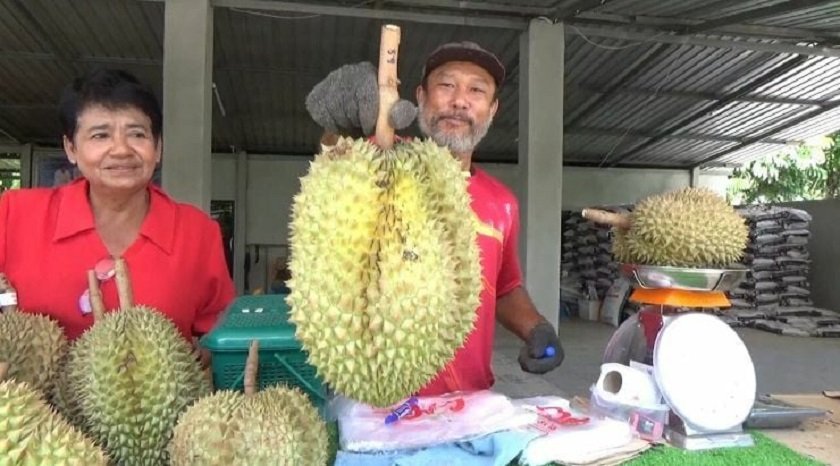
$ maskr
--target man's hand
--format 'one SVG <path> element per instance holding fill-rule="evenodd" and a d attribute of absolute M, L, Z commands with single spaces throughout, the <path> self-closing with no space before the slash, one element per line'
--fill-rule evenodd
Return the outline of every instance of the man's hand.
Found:
<path fill-rule="evenodd" d="M 379 93 L 376 67 L 368 61 L 345 65 L 333 71 L 313 88 L 305 100 L 307 110 L 315 122 L 327 131 L 338 134 L 348 130 L 352 132 L 360 130 L 366 136 L 371 135 L 375 130 L 379 107 Z M 394 130 L 401 130 L 409 126 L 417 115 L 417 108 L 409 101 L 401 99 L 389 111 L 389 121 Z"/>
<path fill-rule="evenodd" d="M 564 352 L 558 338 L 555 330 L 551 324 L 547 322 L 543 322 L 536 325 L 530 332 L 526 340 L 526 344 L 521 350 L 518 360 L 523 371 L 536 374 L 543 374 L 559 366 L 564 361 Z M 549 349 L 549 347 L 553 348 L 553 355 Z"/>

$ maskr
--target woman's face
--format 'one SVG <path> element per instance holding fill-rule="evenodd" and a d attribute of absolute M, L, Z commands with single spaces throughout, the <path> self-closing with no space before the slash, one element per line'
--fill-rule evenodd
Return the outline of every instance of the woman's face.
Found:
<path fill-rule="evenodd" d="M 109 109 L 99 105 L 88 106 L 78 117 L 76 132 L 72 141 L 64 137 L 64 149 L 70 161 L 76 164 L 82 174 L 91 184 L 91 188 L 104 191 L 113 191 L 128 192 L 143 189 L 147 186 L 161 157 L 161 144 L 152 134 L 151 121 L 143 112 L 134 107 Z"/>

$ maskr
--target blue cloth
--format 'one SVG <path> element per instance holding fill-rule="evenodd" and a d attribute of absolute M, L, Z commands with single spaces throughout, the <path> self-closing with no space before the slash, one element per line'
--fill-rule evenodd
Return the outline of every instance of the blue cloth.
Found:
<path fill-rule="evenodd" d="M 519 431 L 503 431 L 474 439 L 435 446 L 422 449 L 379 453 L 361 453 L 338 451 L 335 466 L 493 466 L 506 466 L 518 456 L 532 439 L 536 438 L 539 434 Z"/>

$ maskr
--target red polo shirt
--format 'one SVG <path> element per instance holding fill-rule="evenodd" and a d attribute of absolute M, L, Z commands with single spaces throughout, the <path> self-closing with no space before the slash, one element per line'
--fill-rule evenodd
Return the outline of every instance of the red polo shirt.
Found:
<path fill-rule="evenodd" d="M 519 210 L 517 198 L 506 186 L 479 168 L 473 166 L 473 173 L 469 181 L 468 191 L 471 197 L 471 206 L 477 223 L 481 265 L 484 285 L 481 292 L 475 328 L 468 336 L 465 345 L 457 351 L 455 357 L 418 395 L 432 396 L 455 391 L 467 391 L 488 389 L 493 386 L 492 357 L 495 326 L 496 300 L 523 284 L 518 254 Z"/>
<path fill-rule="evenodd" d="M 57 320 L 70 340 L 76 338 L 94 323 L 92 314 L 82 314 L 78 300 L 87 287 L 87 270 L 109 255 L 95 228 L 93 214 L 87 198 L 88 182 L 82 178 L 67 185 L 52 189 L 39 188 L 6 191 L 0 198 L 0 271 L 4 272 L 18 294 L 18 306 L 22 311 L 45 314 Z M 171 319 L 186 338 L 208 332 L 216 322 L 218 316 L 235 297 L 235 289 L 228 272 L 223 252 L 220 227 L 207 214 L 190 205 L 176 202 L 157 187 L 150 188 L 150 207 L 137 238 L 124 255 L 132 283 L 135 303 L 154 307 Z M 100 284 L 106 309 L 116 309 L 118 305 L 115 279 Z"/>

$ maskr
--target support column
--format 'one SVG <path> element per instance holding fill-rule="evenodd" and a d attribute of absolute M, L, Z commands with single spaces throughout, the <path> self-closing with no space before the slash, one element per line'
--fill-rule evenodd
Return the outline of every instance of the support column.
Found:
<path fill-rule="evenodd" d="M 163 97 L 164 149 L 162 165 L 162 180 L 164 189 L 174 198 L 180 201 L 191 203 L 207 212 L 210 208 L 211 184 L 212 77 L 213 51 L 213 8 L 210 0 L 166 0 L 165 15 L 163 71 Z"/>
<path fill-rule="evenodd" d="M 28 188 L 32 186 L 33 156 L 33 145 L 29 143 L 22 146 L 22 150 L 20 153 L 20 160 L 21 168 L 20 172 L 21 180 L 21 188 Z"/>
<path fill-rule="evenodd" d="M 691 169 L 690 170 L 690 187 L 695 187 L 695 188 L 699 186 L 700 171 L 700 167 L 695 167 Z"/>
<path fill-rule="evenodd" d="M 247 210 L 248 156 L 246 152 L 237 153 L 236 168 L 236 183 L 235 204 L 234 236 L 233 275 L 234 282 L 238 295 L 244 294 L 245 272 L 244 273 L 246 241 Z"/>
<path fill-rule="evenodd" d="M 561 243 L 561 205 L 562 183 L 564 74 L 564 51 L 565 37 L 563 24 L 553 24 L 540 19 L 530 21 L 528 30 L 521 35 L 519 77 L 519 161 L 525 188 L 520 204 L 524 253 L 522 255 L 526 286 L 537 308 L 556 327 L 559 319 L 559 294 Z"/>

